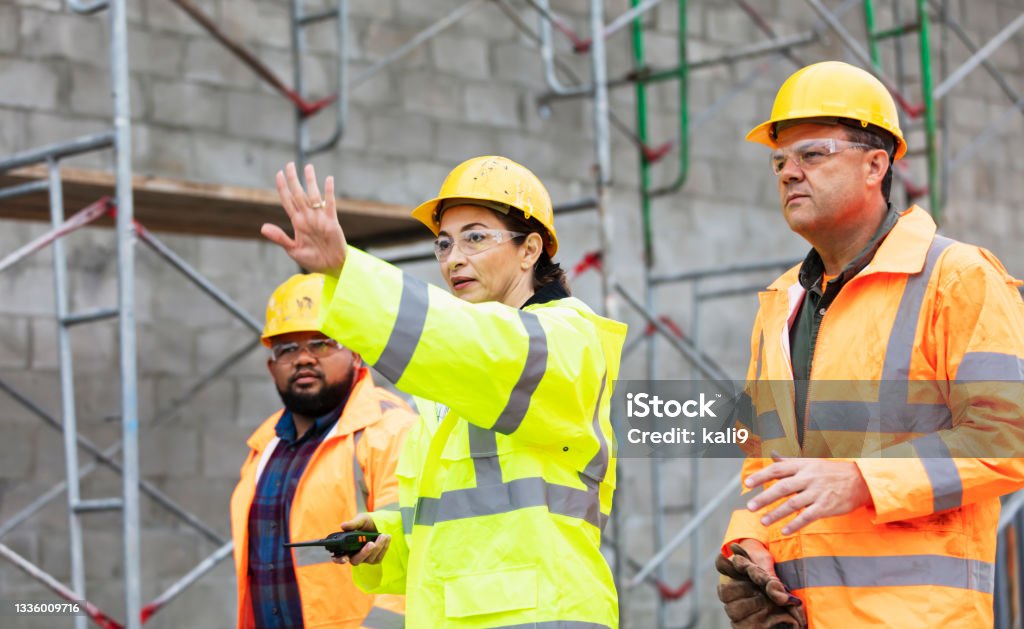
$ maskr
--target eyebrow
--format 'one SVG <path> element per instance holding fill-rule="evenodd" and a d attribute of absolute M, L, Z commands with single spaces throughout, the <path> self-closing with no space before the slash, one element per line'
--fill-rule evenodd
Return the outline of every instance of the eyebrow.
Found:
<path fill-rule="evenodd" d="M 485 224 L 479 222 L 475 222 L 463 226 L 460 230 L 460 232 L 464 232 L 473 229 L 480 228 L 489 229 Z M 447 236 L 451 236 L 447 230 L 443 230 L 438 233 L 438 236 L 444 235 Z"/>

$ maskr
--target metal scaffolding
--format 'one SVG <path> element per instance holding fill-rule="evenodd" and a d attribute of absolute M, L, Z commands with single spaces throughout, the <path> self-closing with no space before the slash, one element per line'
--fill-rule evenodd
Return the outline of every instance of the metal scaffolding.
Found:
<path fill-rule="evenodd" d="M 892 0 L 888 3 L 895 22 L 879 29 L 874 0 L 843 0 L 831 8 L 821 0 L 805 0 L 818 19 L 808 31 L 781 37 L 749 0 L 734 1 L 768 39 L 756 43 L 742 42 L 713 57 L 690 60 L 687 47 L 687 1 L 676 0 L 677 64 L 667 68 L 652 68 L 646 61 L 645 39 L 650 12 L 671 0 L 631 0 L 631 9 L 607 20 L 603 0 L 589 0 L 586 39 L 545 0 L 526 0 L 518 7 L 510 0 L 478 0 L 462 3 L 353 78 L 348 78 L 348 1 L 338 0 L 327 10 L 306 13 L 300 0 L 291 3 L 293 81 L 290 86 L 188 0 L 172 1 L 295 107 L 295 152 L 298 162 L 336 147 L 346 131 L 349 92 L 486 4 L 494 4 L 538 50 L 548 91 L 537 100 L 541 107 L 555 107 L 566 99 L 591 98 L 594 147 L 593 195 L 555 206 L 558 213 L 597 210 L 601 249 L 589 253 L 576 268 L 600 271 L 604 313 L 619 319 L 622 302 L 647 326 L 626 345 L 625 356 L 644 346 L 647 379 L 656 380 L 661 372 L 656 339 L 661 339 L 695 373 L 716 381 L 737 380 L 701 348 L 702 308 L 711 301 L 759 291 L 765 274 L 791 267 L 797 260 L 774 260 L 667 274 L 654 271 L 661 252 L 655 251 L 653 200 L 682 190 L 689 174 L 692 134 L 751 87 L 765 70 L 783 59 L 798 67 L 805 64 L 798 51 L 834 35 L 854 59 L 877 75 L 894 94 L 907 129 L 922 125 L 927 145 L 911 157 L 926 160 L 927 186 L 913 184 L 909 171 L 897 170 L 907 199 L 929 196 L 931 213 L 940 220 L 951 173 L 1024 110 L 1024 97 L 987 58 L 1024 28 L 1024 13 L 983 44 L 973 41 L 951 16 L 947 0 Z M 0 390 L 62 434 L 67 478 L 0 525 L 0 539 L 64 493 L 68 507 L 71 584 L 66 586 L 0 542 L 0 555 L 67 600 L 86 601 L 81 519 L 94 511 L 119 510 L 123 516 L 125 620 L 122 624 L 87 601 L 87 616 L 100 627 L 137 628 L 231 553 L 232 543 L 140 476 L 134 287 L 135 243 L 142 242 L 256 334 L 201 377 L 181 395 L 154 414 L 153 424 L 175 420 L 179 409 L 259 345 L 260 323 L 133 218 L 125 1 L 67 2 L 79 14 L 109 9 L 113 125 L 110 131 L 27 152 L 0 161 L 0 174 L 28 165 L 45 164 L 47 179 L 0 189 L 0 199 L 48 190 L 52 230 L 0 260 L 0 273 L 47 246 L 52 246 L 62 411 L 60 420 L 0 379 Z M 738 477 L 704 492 L 697 460 L 690 465 L 688 521 L 668 540 L 661 462 L 650 460 L 653 553 L 643 561 L 628 554 L 621 508 L 613 511 L 611 528 L 605 533 L 620 597 L 622 626 L 629 626 L 628 606 L 639 585 L 648 584 L 657 592 L 657 628 L 680 625 L 669 621 L 668 604 L 684 598 L 689 604 L 683 626 L 696 627 L 702 622 L 701 584 L 717 553 L 717 543 L 702 543 L 701 528 L 738 494 Z M 104 449 L 77 432 L 69 327 L 117 317 L 119 322 L 122 439 Z M 218 548 L 148 605 L 141 602 L 139 493 L 143 492 Z M 61 237 L 106 216 L 116 219 L 118 306 L 78 314 L 70 311 L 66 258 Z M 615 214 L 610 207 L 612 129 L 622 133 L 638 151 L 640 219 L 642 223 L 644 286 L 642 300 L 616 278 Z M 950 144 L 948 95 L 976 68 L 983 67 L 1010 101 L 1005 113 L 956 154 Z M 1024 498 L 1016 494 L 1006 501 L 1000 532 L 996 607 L 998 627 L 1010 627 L 1024 607 L 1020 568 L 1024 560 Z M 113 149 L 116 162 L 116 192 L 65 219 L 60 160 L 85 152 Z M 314 97 L 306 94 L 303 67 L 306 29 L 333 21 L 338 45 L 335 92 Z M 691 116 L 689 81 L 702 70 L 762 57 L 766 60 L 703 111 Z M 678 137 L 652 145 L 648 90 L 657 83 L 676 81 Z M 102 465 L 122 475 L 122 496 L 83 501 L 79 482 Z M 622 77 L 608 77 L 606 39 L 628 29 L 633 68 Z M 661 314 L 663 288 L 682 285 L 690 287 L 688 326 Z M 589 55 L 589 80 L 583 81 L 555 51 L 556 32 L 570 43 L 571 54 Z M 631 87 L 636 93 L 631 124 L 610 107 L 609 91 Z M 679 586 L 671 586 L 666 563 L 683 544 L 689 544 L 688 568 Z M 333 131 L 320 143 L 313 142 L 308 124 L 316 114 L 333 108 Z M 917 36 L 918 77 L 909 80 L 901 37 Z M 858 38 L 849 28 L 847 15 L 858 6 L 863 10 L 864 36 Z M 954 37 L 970 56 L 954 71 L 948 65 Z M 934 72 L 931 27 L 939 27 L 939 72 Z M 395 264 L 431 258 L 432 253 L 391 258 Z M 879 45 L 891 42 L 895 52 L 888 67 Z M 907 93 L 911 83 L 920 91 L 919 105 Z M 95 460 L 80 465 L 79 447 Z M 75 629 L 85 627 L 86 617 L 78 617 Z M 909 6 L 915 18 L 902 22 Z"/>

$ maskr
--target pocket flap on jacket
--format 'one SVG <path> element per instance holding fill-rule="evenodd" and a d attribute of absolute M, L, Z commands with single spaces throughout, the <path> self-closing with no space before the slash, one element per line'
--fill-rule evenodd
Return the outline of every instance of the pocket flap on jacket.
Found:
<path fill-rule="evenodd" d="M 452 577 L 445 580 L 445 617 L 457 618 L 536 608 L 538 592 L 536 568 L 532 566 Z"/>

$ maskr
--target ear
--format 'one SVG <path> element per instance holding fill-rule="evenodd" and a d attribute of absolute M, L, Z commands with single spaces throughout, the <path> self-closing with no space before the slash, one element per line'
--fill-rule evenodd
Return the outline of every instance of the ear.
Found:
<path fill-rule="evenodd" d="M 535 232 L 531 232 L 526 237 L 521 247 L 519 247 L 518 252 L 523 266 L 528 269 L 533 267 L 539 259 L 543 251 L 543 239 L 539 233 Z"/>
<path fill-rule="evenodd" d="M 890 166 L 888 153 L 881 149 L 877 149 L 869 152 L 868 158 L 865 162 L 865 183 L 868 188 L 880 187 L 885 176 Z"/>
<path fill-rule="evenodd" d="M 274 375 L 273 368 L 273 362 L 274 362 L 272 357 L 268 357 L 266 363 L 267 368 L 272 377 Z"/>
<path fill-rule="evenodd" d="M 364 363 L 362 358 L 360 354 L 356 352 L 350 350 L 352 355 L 352 361 L 354 369 L 358 369 L 362 367 Z"/>

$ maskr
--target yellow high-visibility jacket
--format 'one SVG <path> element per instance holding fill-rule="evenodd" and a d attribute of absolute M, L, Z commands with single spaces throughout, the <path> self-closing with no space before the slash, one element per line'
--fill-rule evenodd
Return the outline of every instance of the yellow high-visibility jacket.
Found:
<path fill-rule="evenodd" d="M 418 396 L 421 419 L 410 432 L 398 466 L 401 512 L 377 511 L 372 514 L 378 529 L 393 538 L 381 565 L 359 565 L 354 571 L 357 585 L 371 592 L 406 594 L 408 628 L 535 626 L 540 627 L 617 627 L 617 596 L 608 566 L 600 551 L 601 529 L 611 510 L 616 468 L 609 415 L 612 385 L 617 375 L 626 325 L 597 316 L 578 299 L 566 298 L 518 310 L 498 303 L 470 304 L 356 249 L 351 248 L 339 279 L 325 282 L 322 331 L 359 353 L 401 389 Z"/>
<path fill-rule="evenodd" d="M 295 490 L 290 511 L 289 536 L 292 541 L 319 539 L 338 530 L 340 523 L 352 518 L 362 509 L 397 508 L 398 488 L 394 472 L 405 436 L 417 418 L 405 402 L 385 389 L 375 386 L 369 368 L 359 370 L 342 414 L 312 455 Z M 333 564 L 327 550 L 317 547 L 292 548 L 295 574 L 301 600 L 304 625 L 309 628 L 354 629 L 397 629 L 404 625 L 404 602 L 401 596 L 369 596 L 355 587 L 350 566 Z M 231 518 L 238 591 L 238 629 L 252 629 L 253 623 L 248 574 L 249 513 L 264 464 L 278 444 L 275 427 L 282 413 L 278 411 L 269 417 L 246 442 L 251 450 L 241 469 L 241 478 L 231 498 Z"/>
<path fill-rule="evenodd" d="M 927 213 L 915 206 L 903 213 L 866 268 L 844 286 L 823 317 L 813 357 L 803 447 L 797 443 L 788 327 L 804 295 L 794 267 L 760 294 L 760 310 L 752 333 L 748 379 L 759 440 L 744 463 L 743 478 L 771 463 L 767 453 L 844 458 L 857 462 L 874 503 L 845 515 L 819 520 L 788 536 L 780 530 L 794 515 L 765 528 L 748 510 L 736 510 L 726 534 L 725 554 L 730 541 L 752 537 L 768 546 L 780 577 L 805 603 L 811 628 L 893 627 L 908 628 L 991 628 L 999 496 L 1024 487 L 1024 458 L 1024 432 L 1024 306 L 1015 281 L 990 252 L 936 235 L 936 226 Z"/>

